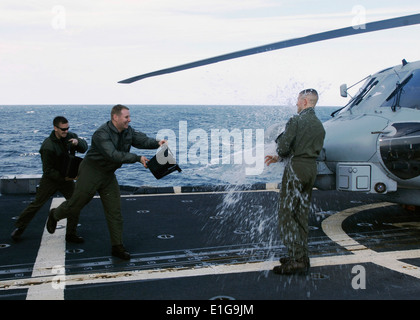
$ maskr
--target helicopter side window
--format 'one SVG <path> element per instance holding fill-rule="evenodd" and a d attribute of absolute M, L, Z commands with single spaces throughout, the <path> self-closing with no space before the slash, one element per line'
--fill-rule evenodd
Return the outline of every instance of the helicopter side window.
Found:
<path fill-rule="evenodd" d="M 415 70 L 412 74 L 399 84 L 398 83 L 395 89 L 382 105 L 382 107 L 391 107 L 393 111 L 397 110 L 399 108 L 408 108 L 420 110 L 420 70 Z"/>
<path fill-rule="evenodd" d="M 351 106 L 349 107 L 352 108 L 358 105 L 363 99 L 364 97 L 368 95 L 371 91 L 378 83 L 379 82 L 375 79 L 377 78 L 373 78 L 369 80 L 368 80 L 366 84 L 360 91 L 359 95 L 356 96 Z"/>

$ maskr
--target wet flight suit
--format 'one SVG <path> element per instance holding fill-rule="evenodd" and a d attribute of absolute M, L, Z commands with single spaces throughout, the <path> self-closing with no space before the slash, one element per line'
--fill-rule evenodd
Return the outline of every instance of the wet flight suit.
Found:
<path fill-rule="evenodd" d="M 325 131 L 321 122 L 316 116 L 314 108 L 310 107 L 303 110 L 297 115 L 292 117 L 286 125 L 285 130 L 276 140 L 278 154 L 281 158 L 285 158 L 286 163 L 283 175 L 279 201 L 279 206 L 278 211 L 280 234 L 284 244 L 288 250 L 289 257 L 296 260 L 305 259 L 308 263 L 308 216 L 310 205 L 313 185 L 317 174 L 316 160 L 322 149 L 325 135 Z"/>
<path fill-rule="evenodd" d="M 129 152 L 132 145 L 133 146 L 140 149 L 156 149 L 160 146 L 158 141 L 148 137 L 143 133 L 136 131 L 130 126 L 125 130 L 120 133 L 112 123 L 112 121 L 108 121 L 96 130 L 92 137 L 91 147 L 84 158 L 79 169 L 79 176 L 75 186 L 75 190 L 72 197 L 67 201 L 63 202 L 54 212 L 55 219 L 57 220 L 78 215 L 80 211 L 94 196 L 98 192 L 102 202 L 111 240 L 111 246 L 122 245 L 122 239 L 123 221 L 121 213 L 119 185 L 114 172 L 125 163 L 132 163 L 139 162 L 140 156 Z"/>
<path fill-rule="evenodd" d="M 61 175 L 60 171 L 64 156 L 68 151 L 68 147 L 70 144 L 70 151 L 76 151 L 82 153 L 86 152 L 88 148 L 88 144 L 85 140 L 78 138 L 77 134 L 69 132 L 65 138 L 57 139 L 54 129 L 48 138 L 44 140 L 39 151 L 41 155 L 43 171 L 43 174 L 34 201 L 30 203 L 26 209 L 21 213 L 15 224 L 16 227 L 24 230 L 42 206 L 58 191 L 67 199 L 71 198 L 74 188 L 74 181 L 65 181 L 65 177 Z M 78 221 L 77 217 L 69 219 L 66 232 L 67 235 L 76 235 L 76 230 Z M 71 145 L 70 139 L 78 139 L 77 146 Z"/>

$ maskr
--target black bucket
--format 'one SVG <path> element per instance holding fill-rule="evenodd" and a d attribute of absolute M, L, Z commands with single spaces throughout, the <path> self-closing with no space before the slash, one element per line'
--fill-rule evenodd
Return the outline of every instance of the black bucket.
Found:
<path fill-rule="evenodd" d="M 176 162 L 176 161 L 172 154 L 167 145 L 163 145 L 160 151 L 151 159 L 147 162 L 147 166 L 155 177 L 156 179 L 160 179 L 169 174 L 175 171 L 181 172 L 182 171 Z"/>

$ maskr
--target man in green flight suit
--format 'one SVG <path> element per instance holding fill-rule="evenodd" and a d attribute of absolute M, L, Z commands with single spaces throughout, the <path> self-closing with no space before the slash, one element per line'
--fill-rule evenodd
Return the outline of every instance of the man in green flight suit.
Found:
<path fill-rule="evenodd" d="M 100 126 L 93 135 L 91 147 L 80 166 L 78 178 L 73 195 L 69 200 L 64 202 L 58 207 L 50 211 L 47 227 L 47 231 L 54 234 L 58 220 L 76 215 L 94 196 L 98 192 L 102 202 L 111 240 L 112 250 L 112 255 L 128 261 L 131 256 L 124 247 L 122 238 L 123 220 L 121 212 L 120 195 L 119 185 L 114 172 L 125 163 L 141 162 L 146 168 L 148 159 L 130 152 L 131 146 L 141 149 L 158 149 L 166 140 L 158 141 L 148 137 L 144 133 L 134 130 L 129 124 L 131 120 L 129 108 L 122 105 L 115 105 L 111 111 L 111 120 Z"/>
<path fill-rule="evenodd" d="M 86 141 L 80 138 L 74 133 L 69 131 L 69 124 L 67 119 L 62 116 L 56 116 L 53 121 L 54 128 L 49 137 L 45 139 L 41 146 L 40 151 L 42 161 L 43 173 L 34 201 L 29 204 L 20 215 L 15 223 L 16 229 L 12 232 L 11 236 L 14 241 L 18 241 L 26 228 L 30 222 L 43 205 L 58 191 L 63 194 L 66 199 L 70 198 L 74 190 L 74 179 L 63 176 L 61 168 L 65 156 L 70 152 L 78 152 L 83 153 L 87 151 L 88 145 Z M 76 231 L 78 220 L 78 215 L 68 220 L 66 231 L 66 242 L 72 242 L 79 243 L 83 242 L 83 238 L 76 235 Z"/>
<path fill-rule="evenodd" d="M 269 165 L 280 160 L 286 160 L 280 193 L 278 214 L 280 235 L 288 251 L 288 256 L 280 259 L 281 265 L 274 267 L 273 272 L 280 274 L 306 273 L 309 269 L 310 265 L 308 253 L 308 216 L 311 202 L 312 190 L 317 174 L 316 160 L 322 149 L 325 136 L 325 131 L 321 122 L 316 116 L 314 108 L 318 100 L 318 93 L 313 89 L 305 89 L 298 94 L 297 109 L 298 114 L 289 119 L 283 132 L 276 138 L 278 155 L 265 157 L 265 163 Z"/>

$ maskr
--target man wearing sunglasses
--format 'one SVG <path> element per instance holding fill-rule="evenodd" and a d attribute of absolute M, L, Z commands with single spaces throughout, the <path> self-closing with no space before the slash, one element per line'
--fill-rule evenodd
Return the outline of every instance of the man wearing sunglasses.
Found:
<path fill-rule="evenodd" d="M 86 141 L 80 138 L 74 133 L 69 131 L 69 121 L 64 117 L 58 116 L 53 119 L 53 130 L 48 138 L 45 139 L 41 146 L 40 151 L 42 161 L 43 173 L 34 201 L 29 204 L 20 215 L 15 223 L 16 229 L 12 232 L 11 236 L 14 241 L 18 241 L 26 228 L 30 222 L 45 203 L 57 192 L 62 193 L 65 198 L 69 199 L 73 193 L 74 189 L 74 183 L 73 178 L 63 176 L 61 172 L 61 167 L 65 157 L 68 152 L 78 152 L 83 153 L 87 151 L 88 145 Z M 66 234 L 66 241 L 69 242 L 79 243 L 83 242 L 83 238 L 78 236 L 76 232 L 78 218 L 68 218 Z"/>

